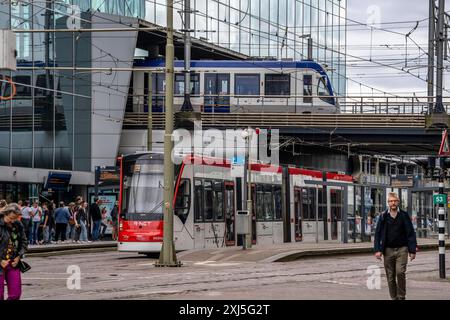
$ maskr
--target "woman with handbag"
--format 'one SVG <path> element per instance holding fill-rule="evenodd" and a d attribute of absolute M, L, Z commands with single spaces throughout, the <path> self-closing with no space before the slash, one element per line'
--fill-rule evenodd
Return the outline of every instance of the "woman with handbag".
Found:
<path fill-rule="evenodd" d="M 20 221 L 18 219 L 20 212 L 18 205 L 13 203 L 5 207 L 3 211 L 0 214 L 0 252 L 1 258 L 0 281 L 0 300 L 4 300 L 4 287 L 3 283 L 6 282 L 8 290 L 8 300 L 19 300 L 21 296 L 21 271 L 25 272 L 28 265 L 21 260 L 27 248 L 27 239 L 25 235 L 24 228 Z"/>

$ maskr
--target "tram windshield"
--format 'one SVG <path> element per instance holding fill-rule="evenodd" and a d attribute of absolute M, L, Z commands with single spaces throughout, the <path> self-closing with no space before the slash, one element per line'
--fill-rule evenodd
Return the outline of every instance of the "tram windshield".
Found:
<path fill-rule="evenodd" d="M 124 176 L 124 180 L 123 184 L 124 188 L 124 198 L 126 201 L 123 212 L 127 220 L 163 220 L 163 188 L 164 182 L 162 168 L 161 164 L 145 163 L 139 163 L 139 161 L 132 165 L 128 174 Z"/>

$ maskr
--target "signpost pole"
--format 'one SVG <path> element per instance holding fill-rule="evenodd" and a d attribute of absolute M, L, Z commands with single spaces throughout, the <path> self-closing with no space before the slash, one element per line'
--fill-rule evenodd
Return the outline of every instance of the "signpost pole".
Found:
<path fill-rule="evenodd" d="M 445 218 L 446 210 L 443 206 L 447 206 L 447 194 L 444 194 L 444 180 L 446 167 L 445 164 L 445 156 L 448 156 L 450 153 L 447 130 L 445 129 L 442 134 L 442 139 L 439 151 L 440 161 L 438 162 L 440 167 L 439 184 L 439 188 L 438 203 L 439 207 L 438 212 L 438 232 L 439 254 L 439 273 L 441 279 L 445 279 L 446 270 L 445 269 Z M 441 4 L 443 8 L 443 5 L 439 1 L 440 7 L 440 15 L 441 13 Z"/>
<path fill-rule="evenodd" d="M 438 218 L 439 246 L 439 273 L 441 279 L 445 279 L 445 230 L 444 232 L 445 226 L 445 213 L 444 206 L 448 197 L 444 193 L 444 185 L 443 178 L 444 172 L 442 167 L 441 169 L 441 174 L 439 178 L 439 195 L 444 201 L 439 201 Z"/>

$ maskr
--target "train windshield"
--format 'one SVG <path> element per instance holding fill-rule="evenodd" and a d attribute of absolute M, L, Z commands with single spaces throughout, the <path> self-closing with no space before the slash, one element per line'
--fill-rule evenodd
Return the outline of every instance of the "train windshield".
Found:
<path fill-rule="evenodd" d="M 324 77 L 320 77 L 319 80 L 317 87 L 317 96 L 323 101 L 332 104 L 334 104 L 334 99 L 330 96 L 332 96 L 327 86 L 326 81 Z"/>
<path fill-rule="evenodd" d="M 124 209 L 125 219 L 130 220 L 163 220 L 163 188 L 164 182 L 162 168 L 161 164 L 145 163 L 138 161 L 133 165 L 131 167 L 129 173 L 124 176 L 124 192 L 126 204 Z"/>

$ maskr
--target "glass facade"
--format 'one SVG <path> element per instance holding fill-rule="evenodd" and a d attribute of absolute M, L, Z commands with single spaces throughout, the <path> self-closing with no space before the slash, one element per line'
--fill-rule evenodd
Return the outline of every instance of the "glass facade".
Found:
<path fill-rule="evenodd" d="M 92 82 L 90 73 L 70 70 L 75 67 L 91 67 L 91 33 L 57 32 L 16 32 L 17 71 L 3 74 L 12 78 L 16 84 L 16 95 L 12 101 L 0 101 L 0 166 L 14 166 L 49 169 L 91 171 L 91 90 Z M 68 0 L 52 1 L 38 0 L 30 1 L 22 1 L 0 2 L 0 28 L 21 30 L 68 29 L 74 21 L 80 22 L 78 28 L 90 28 L 90 15 L 87 11 L 107 13 L 141 18 L 145 17 L 145 0 Z M 72 15 L 77 15 L 79 19 L 72 19 Z M 70 68 L 63 70 L 59 67 Z"/>
<path fill-rule="evenodd" d="M 295 60 L 306 59 L 308 51 L 307 44 L 307 35 L 311 35 L 313 42 L 313 59 L 322 64 L 326 64 L 335 92 L 344 96 L 346 89 L 345 47 L 346 39 L 346 0 L 199 0 L 191 0 L 191 10 L 195 11 L 191 17 L 191 29 L 195 29 L 192 36 L 253 57 L 291 58 Z M 146 20 L 164 26 L 166 22 L 165 8 L 166 0 L 148 0 L 146 10 Z M 180 14 L 174 14 L 174 29 L 183 29 L 182 20 Z M 174 2 L 174 12 L 182 10 L 183 1 Z"/>

